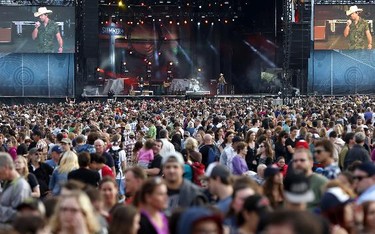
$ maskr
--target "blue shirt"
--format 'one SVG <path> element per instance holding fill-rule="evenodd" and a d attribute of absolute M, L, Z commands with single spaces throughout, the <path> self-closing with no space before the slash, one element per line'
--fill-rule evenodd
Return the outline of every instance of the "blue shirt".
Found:
<path fill-rule="evenodd" d="M 331 180 L 336 179 L 337 177 L 341 172 L 341 171 L 337 164 L 335 163 L 333 163 L 324 168 L 323 175 L 327 178 Z"/>
<path fill-rule="evenodd" d="M 55 161 L 51 159 L 50 159 L 46 161 L 45 162 L 45 163 L 52 167 L 54 170 L 57 166 L 57 165 Z"/>
<path fill-rule="evenodd" d="M 367 189 L 359 196 L 357 200 L 357 204 L 361 204 L 368 201 L 375 201 L 375 185 L 373 185 Z"/>
<path fill-rule="evenodd" d="M 222 214 L 227 214 L 230 208 L 230 206 L 232 202 L 232 196 L 230 196 L 217 202 L 216 207 L 220 210 Z"/>

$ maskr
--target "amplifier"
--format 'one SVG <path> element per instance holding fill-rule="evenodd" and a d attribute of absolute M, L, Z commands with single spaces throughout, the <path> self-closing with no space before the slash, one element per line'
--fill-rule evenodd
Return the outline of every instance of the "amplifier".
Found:
<path fill-rule="evenodd" d="M 0 43 L 10 43 L 12 40 L 12 32 L 11 28 L 0 28 Z"/>

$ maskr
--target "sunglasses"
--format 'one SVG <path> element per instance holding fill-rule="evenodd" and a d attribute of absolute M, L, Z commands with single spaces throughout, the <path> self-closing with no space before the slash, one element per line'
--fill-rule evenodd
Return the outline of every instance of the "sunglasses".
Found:
<path fill-rule="evenodd" d="M 356 180 L 360 181 L 364 179 L 370 177 L 368 176 L 353 176 L 353 179 Z"/>

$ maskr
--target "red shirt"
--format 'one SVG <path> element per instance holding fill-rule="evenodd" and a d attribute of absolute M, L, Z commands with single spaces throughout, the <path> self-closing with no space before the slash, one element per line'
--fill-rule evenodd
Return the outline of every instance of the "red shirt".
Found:
<path fill-rule="evenodd" d="M 113 178 L 115 178 L 115 176 L 111 168 L 106 165 L 104 165 L 101 170 L 101 178 L 105 178 L 103 177 L 109 176 Z"/>

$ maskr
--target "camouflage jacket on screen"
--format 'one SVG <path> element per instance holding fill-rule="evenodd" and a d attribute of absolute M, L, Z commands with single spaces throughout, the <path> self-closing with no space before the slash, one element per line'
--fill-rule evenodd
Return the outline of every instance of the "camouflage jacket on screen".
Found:
<path fill-rule="evenodd" d="M 56 39 L 56 35 L 59 31 L 57 23 L 50 19 L 46 27 L 43 23 L 42 23 L 38 30 L 38 38 L 37 36 L 38 42 L 38 52 L 43 53 L 51 53 L 56 52 L 54 49 L 54 42 Z"/>
<path fill-rule="evenodd" d="M 357 24 L 352 23 L 350 26 L 349 39 L 349 49 L 363 49 L 367 48 L 367 44 L 368 44 L 366 35 L 366 31 L 369 30 L 369 26 L 366 20 L 360 18 Z"/>

